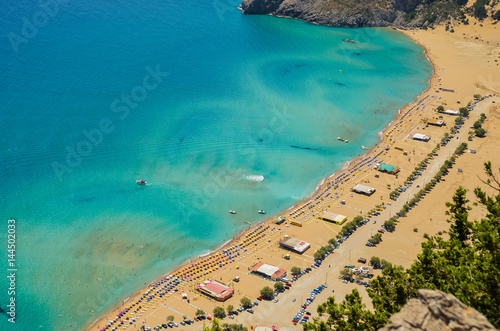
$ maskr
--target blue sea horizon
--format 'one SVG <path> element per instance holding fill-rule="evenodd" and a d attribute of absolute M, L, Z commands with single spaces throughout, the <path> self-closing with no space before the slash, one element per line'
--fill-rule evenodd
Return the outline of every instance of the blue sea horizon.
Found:
<path fill-rule="evenodd" d="M 402 34 L 389 29 L 352 29 L 317 26 L 294 20 L 262 16 L 243 16 L 232 1 L 171 2 L 160 1 L 115 3 L 110 1 L 33 3 L 7 0 L 0 30 L 1 81 L 0 142 L 0 171 L 4 174 L 1 186 L 0 213 L 4 230 L 0 232 L 0 244 L 7 246 L 8 219 L 16 219 L 15 286 L 15 324 L 8 321 L 9 295 L 0 296 L 1 330 L 76 330 L 89 325 L 111 307 L 186 260 L 212 250 L 252 224 L 279 213 L 312 193 L 321 179 L 338 170 L 341 165 L 362 153 L 361 145 L 372 146 L 379 141 L 377 135 L 402 107 L 427 88 L 432 69 L 421 48 Z M 0 290 L 7 291 L 10 285 L 6 252 Z M 348 144 L 337 141 L 338 135 L 350 140 Z M 146 187 L 135 184 L 140 178 L 147 181 Z M 345 38 L 356 40 L 358 44 L 341 41 Z M 266 215 L 257 214 L 260 209 L 266 210 Z"/>

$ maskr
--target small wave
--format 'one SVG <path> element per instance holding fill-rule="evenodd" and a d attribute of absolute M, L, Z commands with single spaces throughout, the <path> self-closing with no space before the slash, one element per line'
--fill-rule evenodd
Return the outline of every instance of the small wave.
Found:
<path fill-rule="evenodd" d="M 261 182 L 264 180 L 264 176 L 260 175 L 249 175 L 244 177 L 246 178 L 246 179 L 250 181 Z"/>
<path fill-rule="evenodd" d="M 205 250 L 205 251 L 198 255 L 198 259 L 199 258 L 205 257 L 211 254 L 212 252 L 212 250 Z"/>

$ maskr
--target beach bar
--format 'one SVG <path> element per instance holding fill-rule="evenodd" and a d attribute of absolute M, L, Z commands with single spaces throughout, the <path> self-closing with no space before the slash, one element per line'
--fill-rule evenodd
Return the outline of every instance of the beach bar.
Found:
<path fill-rule="evenodd" d="M 310 243 L 308 243 L 302 240 L 294 238 L 285 238 L 285 239 L 279 242 L 279 246 L 282 248 L 296 252 L 301 254 L 305 251 L 311 247 Z"/>
<path fill-rule="evenodd" d="M 347 219 L 347 216 L 342 215 L 333 213 L 334 212 L 326 212 L 320 217 L 324 220 L 328 221 L 333 222 L 340 225 L 344 223 Z"/>
<path fill-rule="evenodd" d="M 444 120 L 436 120 L 434 121 L 428 121 L 427 124 L 440 127 L 444 126 L 446 124 Z"/>
<path fill-rule="evenodd" d="M 250 268 L 251 272 L 259 274 L 264 276 L 270 278 L 275 281 L 287 276 L 287 271 L 281 268 L 277 267 L 261 262 L 259 262 Z"/>
<path fill-rule="evenodd" d="M 279 218 L 275 220 L 275 224 L 279 225 L 283 223 L 284 221 L 285 223 L 286 217 L 284 216 L 283 216 L 279 217 Z"/>
<path fill-rule="evenodd" d="M 448 110 L 444 110 L 442 113 L 453 116 L 457 116 L 459 115 L 459 111 L 458 110 L 454 110 L 446 109 Z"/>
<path fill-rule="evenodd" d="M 379 165 L 377 169 L 379 171 L 391 174 L 397 174 L 400 170 L 398 167 L 383 163 L 384 164 Z"/>
<path fill-rule="evenodd" d="M 202 283 L 196 286 L 197 290 L 219 301 L 224 301 L 230 298 L 234 293 L 234 288 L 229 287 L 224 284 L 214 280 L 207 280 Z"/>
<path fill-rule="evenodd" d="M 370 196 L 376 191 L 374 188 L 366 186 L 361 184 L 358 184 L 352 188 L 352 191 L 356 193 L 365 195 Z"/>
<path fill-rule="evenodd" d="M 415 140 L 427 142 L 430 140 L 430 137 L 426 135 L 418 133 L 417 133 L 413 135 L 413 140 Z"/>

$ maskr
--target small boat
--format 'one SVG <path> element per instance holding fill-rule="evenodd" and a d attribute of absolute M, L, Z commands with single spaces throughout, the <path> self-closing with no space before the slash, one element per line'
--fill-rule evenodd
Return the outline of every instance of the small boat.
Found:
<path fill-rule="evenodd" d="M 236 211 L 232 210 L 229 210 L 229 213 L 234 214 L 236 214 Z"/>
<path fill-rule="evenodd" d="M 342 141 L 348 143 L 349 140 L 345 139 L 341 137 L 337 137 L 337 140 Z"/>
<path fill-rule="evenodd" d="M 342 39 L 343 41 L 352 43 L 356 44 L 359 42 L 349 39 Z"/>
<path fill-rule="evenodd" d="M 368 150 L 370 149 L 364 146 L 362 146 L 360 147 L 364 150 Z"/>
<path fill-rule="evenodd" d="M 144 186 L 148 183 L 144 180 L 137 180 L 136 183 L 139 185 Z"/>
<path fill-rule="evenodd" d="M 250 226 L 251 223 L 247 221 L 244 221 L 245 224 L 249 224 Z"/>
<path fill-rule="evenodd" d="M 259 210 L 258 213 L 263 214 L 267 213 L 263 210 Z"/>

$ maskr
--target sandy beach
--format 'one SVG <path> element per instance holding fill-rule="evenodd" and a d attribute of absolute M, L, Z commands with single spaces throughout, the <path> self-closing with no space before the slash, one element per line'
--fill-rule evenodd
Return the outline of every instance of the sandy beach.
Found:
<path fill-rule="evenodd" d="M 342 226 L 320 219 L 326 211 L 347 216 L 349 220 L 358 215 L 364 216 L 380 204 L 380 215 L 371 217 L 369 222 L 361 227 L 324 260 L 321 266 L 292 283 L 292 288 L 278 295 L 278 302 L 262 301 L 254 308 L 255 314 L 243 312 L 233 319 L 224 318 L 223 323 L 240 323 L 249 328 L 259 325 L 300 330 L 303 326 L 293 324 L 292 319 L 311 291 L 320 284 L 327 284 L 328 288 L 319 294 L 309 310 L 316 317 L 316 306 L 334 293 L 338 302 L 354 288 L 358 289 L 368 305 L 369 299 L 364 286 L 343 283 L 337 277 L 346 264 L 359 267 L 358 258 L 376 256 L 408 268 L 420 251 L 424 234 L 437 235 L 449 227 L 445 213 L 445 202 L 450 200 L 456 188 L 461 185 L 468 189 L 468 199 L 474 202 L 473 189 L 480 185 L 488 192 L 487 188 L 481 182 L 484 161 L 491 161 L 494 167 L 500 167 L 500 153 L 492 152 L 498 150 L 500 134 L 496 127 L 500 122 L 500 96 L 495 96 L 479 101 L 461 129 L 447 145 L 440 148 L 437 156 L 433 156 L 423 174 L 395 201 L 389 198 L 390 191 L 403 184 L 419 162 L 429 154 L 454 124 L 455 117 L 438 113 L 435 109 L 441 104 L 447 109 L 457 110 L 473 100 L 473 94 L 488 95 L 500 94 L 500 36 L 495 25 L 488 21 L 480 23 L 470 18 L 470 25 L 454 26 L 453 34 L 442 27 L 431 30 L 402 31 L 425 49 L 435 69 L 428 88 L 413 102 L 402 108 L 382 134 L 380 143 L 349 163 L 346 168 L 325 179 L 315 192 L 305 200 L 282 213 L 287 221 L 275 226 L 276 217 L 260 223 L 237 237 L 216 252 L 200 257 L 152 282 L 147 287 L 116 306 L 112 311 L 84 328 L 90 330 L 102 330 L 108 325 L 107 330 L 137 330 L 144 324 L 152 327 L 165 323 L 170 314 L 178 324 L 185 317 L 194 319 L 196 310 L 203 309 L 209 317 L 215 307 L 239 306 L 240 299 L 245 296 L 255 301 L 264 286 L 273 286 L 273 282 L 250 272 L 249 268 L 259 261 L 285 269 L 291 278 L 290 270 L 294 265 L 304 269 L 312 265 L 314 252 L 338 234 Z M 365 246 L 366 241 L 379 230 L 384 221 L 395 215 L 408 200 L 427 183 L 462 142 L 475 149 L 476 153 L 467 152 L 458 158 L 450 173 L 405 216 L 399 220 L 395 233 L 383 233 L 383 241 L 375 247 Z M 195 285 L 209 279 L 216 280 L 234 288 L 234 295 L 224 302 L 218 302 L 198 292 Z M 286 236 L 301 239 L 311 244 L 311 248 L 301 255 L 281 249 L 277 243 Z M 483 127 L 488 131 L 486 137 L 468 140 L 470 128 L 483 112 L 487 117 Z M 370 197 L 350 191 L 357 184 L 367 185 L 377 190 Z M 377 171 L 376 166 L 382 163 L 396 166 L 401 169 L 397 176 Z M 411 139 L 414 133 L 421 133 L 430 137 L 428 143 Z M 189 326 L 178 326 L 182 330 L 199 330 L 204 322 L 196 322 Z M 440 119 L 445 120 L 446 126 L 427 126 L 425 122 Z M 472 218 L 481 216 L 480 207 L 474 207 L 471 213 Z M 298 222 L 303 226 L 292 226 L 291 221 Z M 289 252 L 290 260 L 283 258 Z M 238 275 L 239 282 L 232 280 Z"/>

